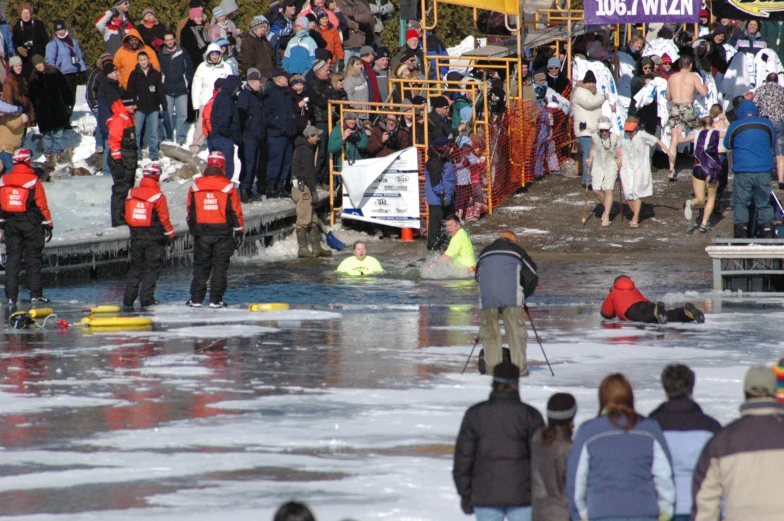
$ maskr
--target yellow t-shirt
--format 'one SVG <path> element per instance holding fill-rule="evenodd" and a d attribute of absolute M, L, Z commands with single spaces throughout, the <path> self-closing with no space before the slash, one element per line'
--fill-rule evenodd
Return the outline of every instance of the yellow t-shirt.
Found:
<path fill-rule="evenodd" d="M 476 259 L 472 243 L 465 229 L 461 228 L 451 239 L 445 254 L 450 257 L 456 266 L 468 269 L 476 267 Z"/>
<path fill-rule="evenodd" d="M 359 276 L 376 275 L 382 273 L 383 269 L 378 260 L 371 256 L 367 256 L 362 260 L 357 259 L 354 255 L 352 255 L 341 262 L 336 271 L 339 273 L 351 276 Z"/>

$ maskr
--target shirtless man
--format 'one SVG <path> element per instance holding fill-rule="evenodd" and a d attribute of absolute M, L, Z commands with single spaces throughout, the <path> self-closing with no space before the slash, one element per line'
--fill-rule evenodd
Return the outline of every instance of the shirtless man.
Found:
<path fill-rule="evenodd" d="M 693 58 L 686 56 L 681 56 L 679 60 L 680 70 L 669 77 L 666 92 L 666 98 L 672 102 L 669 114 L 669 121 L 673 136 L 681 136 L 684 131 L 684 126 L 688 131 L 698 128 L 698 117 L 694 105 L 695 91 L 704 97 L 708 94 L 708 90 L 699 75 L 693 71 Z M 675 159 L 672 155 L 670 159 L 669 181 L 675 181 Z"/>

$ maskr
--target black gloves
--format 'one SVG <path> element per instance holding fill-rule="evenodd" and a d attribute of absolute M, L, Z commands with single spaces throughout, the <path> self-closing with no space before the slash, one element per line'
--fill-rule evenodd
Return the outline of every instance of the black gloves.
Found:
<path fill-rule="evenodd" d="M 120 11 L 116 8 L 114 7 L 110 9 L 110 11 L 113 17 L 120 17 Z"/>
<path fill-rule="evenodd" d="M 235 249 L 240 249 L 238 248 L 242 245 L 244 238 L 244 232 L 242 231 L 235 231 L 234 236 L 235 245 Z"/>
<path fill-rule="evenodd" d="M 44 229 L 45 237 L 45 241 L 46 243 L 50 242 L 52 238 L 53 230 L 51 227 L 47 227 L 45 228 Z"/>
<path fill-rule="evenodd" d="M 174 249 L 175 245 L 175 238 L 170 236 L 171 237 L 167 237 L 167 246 L 170 253 L 172 253 Z"/>
<path fill-rule="evenodd" d="M 470 502 L 469 498 L 462 497 L 464 498 L 461 498 L 461 508 L 464 513 L 468 515 L 470 515 L 474 513 L 474 511 L 473 507 Z"/>

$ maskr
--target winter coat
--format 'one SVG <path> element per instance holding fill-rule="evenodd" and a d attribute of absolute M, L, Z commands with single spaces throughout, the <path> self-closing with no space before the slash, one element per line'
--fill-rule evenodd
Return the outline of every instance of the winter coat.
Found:
<path fill-rule="evenodd" d="M 300 135 L 308 125 L 311 118 L 311 112 L 309 103 L 306 103 L 302 108 L 298 105 L 308 96 L 305 90 L 299 95 L 294 89 L 290 89 L 290 91 L 293 101 L 297 117 L 297 134 Z"/>
<path fill-rule="evenodd" d="M 205 236 L 230 236 L 235 233 L 243 231 L 244 223 L 240 198 L 235 186 L 230 180 L 221 175 L 198 175 L 193 178 L 193 183 L 187 195 L 186 212 L 186 217 L 190 232 L 194 237 Z M 199 221 L 200 215 L 197 200 L 196 192 L 211 192 L 218 197 L 222 197 L 218 194 L 225 194 L 225 213 L 222 217 L 225 222 L 218 224 L 211 224 Z"/>
<path fill-rule="evenodd" d="M 237 28 L 235 23 L 231 19 L 227 18 L 225 23 L 221 26 L 213 16 L 213 21 L 209 28 L 208 35 L 211 43 L 215 43 L 219 39 L 223 38 L 229 41 L 230 45 L 237 45 Z"/>
<path fill-rule="evenodd" d="M 113 17 L 111 10 L 98 17 L 95 23 L 95 27 L 103 37 L 105 51 L 113 55 L 122 47 L 125 36 L 135 29 L 132 22 L 127 18 L 117 19 Z M 32 53 L 28 56 L 32 57 Z"/>
<path fill-rule="evenodd" d="M 430 157 L 426 163 L 425 174 L 425 194 L 428 205 L 438 206 L 449 205 L 453 202 L 457 182 L 456 173 L 452 164 L 448 161 L 445 162 L 434 160 L 434 153 L 431 148 Z M 440 164 L 442 168 L 432 168 L 435 164 Z"/>
<path fill-rule="evenodd" d="M 561 429 L 557 429 L 555 438 L 551 444 L 543 445 L 541 429 L 535 434 L 531 444 L 531 468 L 532 521 L 570 521 L 566 497 L 566 478 L 568 457 L 572 446 L 572 442 Z"/>
<path fill-rule="evenodd" d="M 482 250 L 477 260 L 475 278 L 479 284 L 481 309 L 493 309 L 522 306 L 526 298 L 532 296 L 536 289 L 538 282 L 537 266 L 525 250 L 516 244 L 499 238 Z"/>
<path fill-rule="evenodd" d="M 264 117 L 264 107 L 262 102 L 261 93 L 253 91 L 247 84 L 238 95 L 236 104 L 239 112 L 239 119 L 242 136 L 243 139 L 250 139 L 263 140 L 266 132 L 266 127 Z"/>
<path fill-rule="evenodd" d="M 316 145 L 311 145 L 305 137 L 298 135 L 294 142 L 294 149 L 291 166 L 291 171 L 292 177 L 304 183 L 310 190 L 312 194 L 316 192 L 315 157 L 316 149 Z"/>
<path fill-rule="evenodd" d="M 139 181 L 139 186 L 130 190 L 127 199 L 148 202 L 153 204 L 150 226 L 131 226 L 129 221 L 130 234 L 133 239 L 162 240 L 166 238 L 174 238 L 175 232 L 171 224 L 166 196 L 161 191 L 158 182 L 149 177 L 144 177 Z M 130 216 L 126 213 L 126 223 Z"/>
<path fill-rule="evenodd" d="M 153 48 L 156 52 L 160 50 L 164 44 L 164 37 L 166 30 L 165 26 L 156 19 L 156 21 L 152 27 L 147 27 L 144 22 L 138 24 L 136 28 L 139 34 L 140 34 L 145 45 Z"/>
<path fill-rule="evenodd" d="M 338 5 L 341 11 L 348 20 L 348 37 L 344 39 L 343 44 L 344 49 L 358 48 L 373 41 L 374 35 L 375 22 L 369 5 L 367 0 L 339 0 Z"/>
<path fill-rule="evenodd" d="M 767 48 L 767 42 L 760 31 L 759 31 L 753 35 L 748 34 L 745 30 L 738 33 L 730 39 L 729 44 L 736 48 L 740 52 L 749 52 L 754 54 L 762 48 Z"/>
<path fill-rule="evenodd" d="M 32 19 L 28 22 L 24 22 L 20 19 L 14 24 L 12 34 L 13 40 L 15 47 L 15 54 L 20 56 L 23 62 L 23 75 L 28 78 L 33 68 L 31 60 L 34 55 L 45 56 L 46 48 L 49 38 L 44 23 L 36 19 Z"/>
<path fill-rule="evenodd" d="M 30 97 L 34 106 L 39 129 L 42 133 L 64 129 L 70 124 L 67 108 L 71 103 L 71 92 L 61 72 L 55 67 L 46 64 L 44 72 L 34 70 L 30 77 L 29 88 Z"/>
<path fill-rule="evenodd" d="M 200 64 L 206 60 L 206 49 L 210 43 L 208 33 L 208 29 L 203 25 L 198 25 L 189 19 L 184 25 L 180 33 L 180 45 L 188 54 L 195 68 Z"/>
<path fill-rule="evenodd" d="M 100 83 L 106 79 L 106 77 L 103 73 L 99 62 L 90 72 L 87 79 L 86 88 L 86 100 L 91 111 L 97 112 L 98 106 L 98 94 Z"/>
<path fill-rule="evenodd" d="M 77 40 L 73 39 L 68 33 L 65 38 L 62 39 L 56 36 L 47 44 L 45 58 L 47 64 L 57 67 L 64 75 L 81 73 L 87 71 L 87 69 L 82 51 Z"/>
<path fill-rule="evenodd" d="M 308 84 L 305 92 L 308 97 L 312 112 L 312 120 L 316 123 L 328 123 L 328 103 L 330 99 L 331 86 L 329 80 L 320 80 L 314 77 Z"/>
<path fill-rule="evenodd" d="M 752 173 L 769 172 L 774 166 L 773 156 L 776 137 L 774 127 L 769 119 L 759 117 L 759 112 L 753 101 L 746 100 L 741 103 L 737 110 L 738 119 L 732 123 L 727 130 L 723 142 L 724 148 L 733 152 L 733 173 Z"/>
<path fill-rule="evenodd" d="M 521 401 L 518 391 L 504 392 L 492 391 L 488 400 L 474 405 L 465 413 L 455 445 L 453 477 L 459 495 L 463 503 L 478 506 L 531 506 L 531 444 L 534 436 L 544 424 L 541 414 L 533 407 Z"/>
<path fill-rule="evenodd" d="M 192 84 L 194 73 L 194 68 L 192 63 L 188 54 L 181 49 L 178 44 L 172 52 L 164 46 L 158 54 L 158 58 L 163 76 L 163 83 L 166 95 L 176 97 L 188 94 L 188 87 Z"/>
<path fill-rule="evenodd" d="M 706 443 L 717 433 L 722 429 L 720 423 L 713 418 L 703 413 L 699 405 L 686 395 L 670 399 L 663 403 L 652 412 L 649 417 L 658 422 L 662 429 L 671 452 L 676 492 L 675 515 L 690 515 L 692 507 L 692 476 L 699 456 Z"/>
<path fill-rule="evenodd" d="M 239 76 L 231 75 L 227 77 L 221 90 L 215 98 L 210 116 L 211 126 L 211 132 L 210 136 L 217 135 L 231 140 L 238 145 L 241 143 L 242 135 L 240 124 L 240 117 L 234 97 L 235 93 L 241 86 L 241 80 Z"/>
<path fill-rule="evenodd" d="M 21 147 L 28 118 L 26 114 L 0 114 L 0 151 L 12 154 Z"/>
<path fill-rule="evenodd" d="M 457 128 L 453 128 L 446 117 L 441 116 L 433 109 L 428 115 L 428 122 L 429 142 L 434 142 L 436 138 L 444 136 L 452 140 L 454 140 L 458 134 Z"/>
<path fill-rule="evenodd" d="M 315 59 L 315 51 L 317 47 L 316 43 L 310 36 L 307 30 L 302 30 L 297 33 L 289 42 L 284 54 L 283 67 L 290 74 L 305 74 L 312 66 Z"/>
<path fill-rule="evenodd" d="M 405 44 L 391 57 L 389 65 L 389 70 L 394 71 L 401 62 L 403 56 L 410 52 L 417 56 L 416 67 L 416 71 L 423 75 L 424 69 L 424 53 L 421 47 L 417 47 L 416 49 L 411 49 Z"/>
<path fill-rule="evenodd" d="M 190 20 L 189 16 L 185 16 L 178 21 L 176 25 L 175 32 L 176 39 L 178 44 L 181 45 L 181 37 L 182 31 L 185 26 Z M 205 18 L 204 27 L 208 35 L 211 25 Z M 194 63 L 194 67 L 198 66 L 198 63 Z"/>
<path fill-rule="evenodd" d="M 613 424 L 607 415 L 603 414 L 582 424 L 576 433 L 568 461 L 567 480 L 567 499 L 572 519 L 616 518 L 625 517 L 654 518 L 674 514 L 675 491 L 671 459 L 668 446 L 660 426 L 655 420 L 638 416 L 634 429 L 626 430 Z M 625 416 L 618 419 L 620 426 L 625 424 Z"/>
<path fill-rule="evenodd" d="M 249 35 L 244 38 L 242 42 L 241 55 L 242 62 L 246 69 L 253 67 L 259 70 L 263 78 L 271 78 L 272 72 L 276 65 L 275 58 L 275 51 L 273 45 L 265 38 L 260 38 L 251 32 Z"/>
<path fill-rule="evenodd" d="M 28 164 L 18 163 L 13 166 L 11 172 L 5 173 L 0 180 L 0 186 L 26 187 L 29 191 L 24 212 L 0 212 L 0 228 L 5 229 L 9 225 L 18 225 L 22 227 L 41 226 L 50 231 L 53 227 L 53 223 L 46 196 L 45 191 L 37 173 Z"/>
<path fill-rule="evenodd" d="M 325 9 L 325 11 L 327 14 L 329 22 L 333 27 L 339 27 L 340 23 L 336 13 Z M 308 14 L 313 14 L 315 17 L 316 13 L 312 9 L 309 3 L 307 2 L 303 5 L 308 7 L 295 16 L 295 19 L 301 17 L 307 17 Z M 341 10 L 343 5 L 340 5 Z"/>
<path fill-rule="evenodd" d="M 142 44 L 134 51 L 128 47 L 128 40 L 132 35 L 141 41 L 141 37 L 135 29 L 130 29 L 123 39 L 123 46 L 114 54 L 113 62 L 119 72 L 119 83 L 121 87 L 127 88 L 127 83 L 131 73 L 135 69 L 138 64 L 137 56 L 140 52 L 145 51 L 149 58 L 151 67 L 160 71 L 160 65 L 153 49 Z"/>
<path fill-rule="evenodd" d="M 367 152 L 370 157 L 384 157 L 403 149 L 407 148 L 411 146 L 411 137 L 407 130 L 398 126 L 395 131 L 386 142 L 382 142 L 383 134 L 387 131 L 381 127 L 374 128 L 369 138 L 367 148 Z"/>
<path fill-rule="evenodd" d="M 604 96 L 600 91 L 592 92 L 587 88 L 579 84 L 575 89 L 572 98 L 572 102 L 574 121 L 574 131 L 576 137 L 589 137 L 597 132 L 598 119 L 602 114 L 602 106 L 605 100 Z"/>
<path fill-rule="evenodd" d="M 29 94 L 28 83 L 23 74 L 17 75 L 12 71 L 7 77 L 2 87 L 2 101 L 14 105 L 21 106 L 25 104 L 29 104 L 30 108 L 28 115 L 28 120 L 27 127 L 32 126 L 35 114 Z"/>
<path fill-rule="evenodd" d="M 331 65 L 333 67 L 335 66 L 338 60 L 344 60 L 344 51 L 340 33 L 336 28 L 331 25 L 326 26 L 326 27 L 319 25 L 318 28 L 319 33 L 325 42 L 326 43 L 325 48 L 332 54 Z"/>
<path fill-rule="evenodd" d="M 548 87 L 553 90 L 559 94 L 563 94 L 566 89 L 570 84 L 569 80 L 563 72 L 559 72 L 556 77 L 552 77 L 549 73 L 545 74 L 547 82 Z"/>
<path fill-rule="evenodd" d="M 346 76 L 344 80 L 344 88 L 350 101 L 359 102 L 368 102 L 368 84 L 364 76 L 360 74 L 356 76 Z M 359 112 L 363 109 L 367 110 L 367 106 L 358 104 L 359 105 L 352 105 L 352 108 L 358 111 L 360 119 L 367 119 L 368 115 L 367 112 Z"/>
<path fill-rule="evenodd" d="M 622 276 L 615 281 L 612 290 L 606 298 L 601 308 L 601 316 L 606 319 L 611 319 L 617 316 L 621 320 L 627 320 L 626 313 L 632 305 L 642 302 L 649 302 L 635 286 L 634 282 L 628 277 Z"/>
<path fill-rule="evenodd" d="M 355 129 L 359 138 L 356 144 L 349 141 L 343 142 L 342 136 L 346 127 L 336 125 L 331 132 L 328 141 L 328 152 L 334 155 L 334 159 L 335 171 L 340 171 L 342 168 L 342 158 L 341 153 L 345 146 L 345 159 L 351 163 L 361 158 L 360 152 L 365 152 L 369 139 L 364 130 L 358 124 Z"/>
<path fill-rule="evenodd" d="M 16 54 L 16 51 L 13 39 L 10 23 L 4 16 L 0 15 L 0 35 L 2 38 L 2 50 L 2 58 L 6 61 Z"/>
<path fill-rule="evenodd" d="M 389 0 L 369 0 L 368 4 L 375 21 L 374 26 L 374 33 L 379 34 L 383 32 L 385 23 L 395 11 L 394 4 Z"/>
<path fill-rule="evenodd" d="M 456 130 L 462 122 L 461 113 L 462 109 L 468 107 L 473 108 L 473 103 L 466 97 L 461 95 L 457 97 L 454 101 L 452 105 L 452 128 Z"/>
<path fill-rule="evenodd" d="M 108 137 L 108 131 L 107 122 L 113 113 L 112 107 L 115 101 L 120 100 L 122 96 L 118 82 L 104 78 L 99 87 L 98 92 L 98 111 L 97 120 L 103 135 Z"/>
<path fill-rule="evenodd" d="M 726 521 L 780 521 L 784 507 L 784 497 L 781 493 L 781 473 L 784 466 L 784 404 L 779 403 L 773 398 L 755 398 L 747 400 L 740 408 L 741 417 L 723 428 L 707 444 L 700 455 L 693 477 L 692 487 L 694 502 L 693 521 L 713 521 L 720 518 L 721 511 Z"/>
<path fill-rule="evenodd" d="M 196 69 L 191 87 L 191 97 L 193 109 L 201 109 L 211 99 L 214 88 L 215 80 L 222 78 L 226 78 L 232 74 L 231 67 L 221 59 L 217 64 L 213 64 L 206 60 L 200 63 Z M 205 52 L 205 56 L 211 52 L 216 50 L 220 51 L 219 47 L 215 44 L 210 44 Z"/>
<path fill-rule="evenodd" d="M 373 73 L 375 74 L 381 102 L 387 102 L 389 98 L 389 69 L 379 70 L 373 67 Z"/>
<path fill-rule="evenodd" d="M 297 117 L 293 99 L 288 87 L 280 87 L 271 82 L 265 91 L 264 104 L 264 115 L 268 137 L 287 137 L 293 139 L 297 134 Z"/>
<path fill-rule="evenodd" d="M 136 110 L 145 114 L 150 114 L 163 110 L 167 110 L 167 101 L 162 79 L 161 73 L 149 66 L 146 75 L 139 64 L 135 69 L 131 74 L 128 81 L 127 90 L 137 96 L 138 101 Z"/>
<path fill-rule="evenodd" d="M 134 172 L 138 165 L 136 138 L 134 118 L 123 104 L 121 99 L 117 99 L 112 105 L 112 115 L 107 122 L 108 134 L 108 144 L 110 155 L 113 160 L 122 162 L 124 172 Z"/>

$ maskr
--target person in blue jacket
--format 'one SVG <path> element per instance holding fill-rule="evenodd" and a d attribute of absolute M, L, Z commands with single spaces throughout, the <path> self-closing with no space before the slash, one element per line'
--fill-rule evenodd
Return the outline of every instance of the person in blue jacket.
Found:
<path fill-rule="evenodd" d="M 230 180 L 234 177 L 234 144 L 239 145 L 241 141 L 240 118 L 235 100 L 235 96 L 241 87 L 241 80 L 239 76 L 231 75 L 225 79 L 221 90 L 215 99 L 210 117 L 212 128 L 208 140 L 209 151 L 221 151 L 226 159 L 225 175 Z"/>
<path fill-rule="evenodd" d="M 611 374 L 604 379 L 599 388 L 599 413 L 597 417 L 582 424 L 575 435 L 567 466 L 567 502 L 572 520 L 609 521 L 668 521 L 674 514 L 675 490 L 670 452 L 661 428 L 655 420 L 641 416 L 635 412 L 632 386 L 622 374 Z"/>
<path fill-rule="evenodd" d="M 437 249 L 446 243 L 446 234 L 442 232 L 444 218 L 452 214 L 455 189 L 457 180 L 454 168 L 450 161 L 451 142 L 447 137 L 441 136 L 436 138 L 430 148 L 425 170 L 426 192 L 426 199 L 429 209 L 427 250 Z"/>
<path fill-rule="evenodd" d="M 45 60 L 47 64 L 58 68 L 65 78 L 72 95 L 69 101 L 68 113 L 69 119 L 72 113 L 76 98 L 76 88 L 79 81 L 80 74 L 88 71 L 81 48 L 77 40 L 71 37 L 66 27 L 64 20 L 58 18 L 54 23 L 55 37 L 47 43 Z"/>
<path fill-rule="evenodd" d="M 266 172 L 266 197 L 288 198 L 290 192 L 287 188 L 292 159 L 294 140 L 298 133 L 297 113 L 289 87 L 287 70 L 276 68 L 272 74 L 272 82 L 268 83 L 265 91 L 264 106 L 264 118 L 267 132 L 268 160 Z"/>
<path fill-rule="evenodd" d="M 16 54 L 14 42 L 12 37 L 11 26 L 7 18 L 0 13 L 0 36 L 2 36 L 2 49 L 3 57 L 6 61 Z M 23 43 L 19 44 L 23 46 Z"/>
<path fill-rule="evenodd" d="M 774 212 L 770 203 L 771 187 L 770 171 L 774 168 L 774 148 L 776 141 L 775 130 L 771 121 L 767 118 L 760 117 L 758 109 L 752 100 L 744 100 L 736 110 L 737 120 L 731 123 L 726 132 L 723 143 L 725 149 L 732 151 L 734 177 L 732 194 L 734 238 L 748 238 L 748 225 L 751 219 L 749 209 L 752 204 L 756 207 L 757 221 L 761 227 L 763 238 L 774 238 L 773 229 Z"/>
<path fill-rule="evenodd" d="M 309 34 L 308 27 L 309 25 L 307 17 L 298 17 L 295 23 L 296 34 L 290 39 L 284 53 L 283 68 L 290 74 L 306 74 L 311 68 L 315 59 L 315 52 L 317 45 L 315 41 Z"/>
<path fill-rule="evenodd" d="M 239 112 L 242 137 L 239 153 L 241 163 L 240 184 L 240 194 L 241 202 L 246 203 L 250 202 L 251 194 L 254 181 L 256 181 L 259 194 L 263 191 L 261 184 L 263 180 L 261 174 L 262 143 L 265 137 L 265 130 L 264 110 L 260 93 L 262 79 L 260 71 L 254 68 L 249 68 L 247 72 L 247 80 L 246 84 L 237 97 L 237 107 Z"/>

